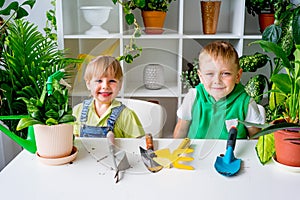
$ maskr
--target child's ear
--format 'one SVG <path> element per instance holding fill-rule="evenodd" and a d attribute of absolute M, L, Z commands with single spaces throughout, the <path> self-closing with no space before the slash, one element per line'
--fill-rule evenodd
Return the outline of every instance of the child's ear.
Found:
<path fill-rule="evenodd" d="M 240 68 L 237 75 L 236 83 L 239 83 L 241 79 L 243 70 L 244 69 Z"/>
<path fill-rule="evenodd" d="M 204 82 L 202 80 L 200 69 L 198 69 L 197 72 L 198 76 L 200 80 L 200 82 Z"/>
<path fill-rule="evenodd" d="M 89 91 L 90 89 L 90 81 L 86 81 L 86 86 Z"/>

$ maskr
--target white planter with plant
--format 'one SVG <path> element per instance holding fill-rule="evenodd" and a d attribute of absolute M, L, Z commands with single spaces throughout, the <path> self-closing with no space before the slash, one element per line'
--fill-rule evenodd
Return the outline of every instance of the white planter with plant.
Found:
<path fill-rule="evenodd" d="M 64 157 L 70 155 L 73 145 L 72 146 L 73 138 L 73 127 L 72 123 L 76 120 L 72 113 L 72 109 L 69 104 L 68 88 L 61 85 L 59 81 L 63 79 L 64 73 L 62 69 L 50 76 L 44 86 L 42 94 L 40 98 L 30 98 L 30 99 L 23 97 L 21 98 L 26 104 L 29 115 L 29 117 L 23 118 L 18 122 L 17 131 L 33 125 L 37 148 L 37 153 L 42 157 L 51 158 Z M 44 147 L 48 147 L 49 149 L 44 150 Z M 47 153 L 54 153 L 52 155 Z M 68 124 L 66 125 L 60 125 L 62 124 Z"/>

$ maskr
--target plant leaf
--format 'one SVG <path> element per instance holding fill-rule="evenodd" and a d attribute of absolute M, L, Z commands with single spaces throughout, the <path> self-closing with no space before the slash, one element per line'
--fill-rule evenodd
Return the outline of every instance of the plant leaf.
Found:
<path fill-rule="evenodd" d="M 264 30 L 264 31 L 262 35 L 262 39 L 266 41 L 271 41 L 269 42 L 277 43 L 281 37 L 282 30 L 281 27 L 274 24 L 273 24 L 269 26 Z"/>
<path fill-rule="evenodd" d="M 271 80 L 279 90 L 286 94 L 289 94 L 291 91 L 291 84 L 292 84 L 290 80 L 289 75 L 285 74 L 274 74 L 271 78 Z"/>
<path fill-rule="evenodd" d="M 21 130 L 30 126 L 32 126 L 36 124 L 41 124 L 43 123 L 38 120 L 36 120 L 32 118 L 22 118 L 19 122 L 16 129 L 17 131 Z"/>
<path fill-rule="evenodd" d="M 274 135 L 272 134 L 268 134 L 270 135 L 265 135 L 258 138 L 258 141 L 256 145 L 255 149 L 260 161 L 263 165 L 267 163 L 272 157 L 275 152 L 274 141 Z"/>
<path fill-rule="evenodd" d="M 262 130 L 256 134 L 251 137 L 251 138 L 255 138 L 265 135 L 272 133 L 279 130 L 291 129 L 296 128 L 300 128 L 300 125 L 292 123 L 277 123 L 279 124 L 275 124 L 268 127 Z"/>
<path fill-rule="evenodd" d="M 130 25 L 134 23 L 134 19 L 135 19 L 133 14 L 131 13 L 125 15 L 125 19 L 128 25 Z"/>
<path fill-rule="evenodd" d="M 271 126 L 270 124 L 264 123 L 266 124 L 261 124 L 253 123 L 245 121 L 238 120 L 238 121 L 246 126 L 251 126 L 259 128 L 267 128 Z"/>
<path fill-rule="evenodd" d="M 293 30 L 293 36 L 295 43 L 295 44 L 299 45 L 300 43 L 300 16 L 299 14 L 300 10 L 299 9 L 295 15 L 294 14 L 293 22 L 293 26 L 292 24 Z"/>

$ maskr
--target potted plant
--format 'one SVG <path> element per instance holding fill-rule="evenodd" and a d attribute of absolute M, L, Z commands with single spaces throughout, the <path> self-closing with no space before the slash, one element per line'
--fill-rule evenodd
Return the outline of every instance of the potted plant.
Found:
<path fill-rule="evenodd" d="M 253 43 L 259 44 L 265 51 L 274 53 L 276 57 L 277 62 L 280 63 L 281 69 L 285 69 L 286 73 L 282 73 L 280 72 L 272 75 L 271 80 L 274 88 L 268 92 L 270 92 L 281 96 L 275 100 L 276 106 L 284 108 L 278 119 L 269 124 L 265 124 L 260 126 L 256 124 L 251 124 L 264 129 L 252 137 L 254 138 L 259 137 L 256 147 L 257 153 L 262 164 L 264 164 L 270 160 L 276 151 L 276 158 L 278 162 L 291 166 L 300 166 L 300 142 L 299 144 L 300 136 L 300 121 L 299 123 L 300 115 L 300 47 L 299 32 L 297 36 L 294 54 L 294 58 L 291 60 L 281 47 L 271 42 L 262 40 L 256 41 Z M 291 152 L 292 149 L 296 149 L 296 153 Z M 287 150 L 286 154 L 281 154 L 286 150 Z M 244 123 L 249 125 L 252 123 Z M 298 155 L 298 158 L 293 157 Z M 283 139 L 284 135 L 287 137 Z M 272 98 L 270 101 L 274 101 Z"/>
<path fill-rule="evenodd" d="M 275 4 L 279 2 L 283 4 L 283 0 L 246 0 L 246 4 L 245 5 L 248 13 L 254 16 L 258 14 L 259 20 L 260 29 L 261 33 L 262 33 L 266 27 L 274 23 L 275 17 L 274 19 L 275 8 Z"/>
<path fill-rule="evenodd" d="M 28 133 L 26 129 L 21 129 L 26 131 L 16 131 L 17 122 L 16 120 L 28 115 L 26 104 L 21 98 L 40 98 L 43 90 L 43 86 L 49 76 L 60 69 L 65 69 L 67 72 L 65 77 L 69 78 L 76 64 L 83 61 L 79 59 L 67 58 L 64 51 L 57 48 L 57 43 L 54 37 L 49 37 L 49 33 L 54 36 L 51 32 L 51 24 L 46 27 L 50 28 L 45 35 L 38 31 L 37 26 L 23 19 L 10 18 L 10 21 L 6 23 L 5 28 L 6 28 L 4 40 L 0 42 L 0 44 L 3 49 L 0 61 L 1 65 L 0 72 L 0 119 L 3 120 L 10 130 L 5 129 L 5 127 L 0 125 L 0 130 L 6 134 L 12 139 L 24 148 L 32 153 L 36 152 L 35 136 L 30 126 L 28 129 Z"/>
<path fill-rule="evenodd" d="M 263 40 L 272 42 L 280 46 L 289 58 L 293 58 L 293 52 L 295 48 L 295 43 L 293 33 L 294 30 L 299 30 L 299 24 L 297 23 L 297 19 L 299 16 L 299 7 L 295 7 L 291 2 L 287 3 L 287 1 L 285 2 L 278 1 L 275 5 L 276 5 L 275 23 L 267 27 L 264 31 L 262 35 Z M 267 90 L 271 90 L 274 86 L 270 78 L 274 75 L 280 72 L 282 66 L 277 57 L 271 59 L 268 55 L 258 52 L 253 55 L 244 55 L 240 57 L 240 65 L 244 72 L 256 72 L 257 69 L 262 67 L 269 66 L 270 68 L 270 73 L 269 77 L 263 74 L 258 74 L 251 78 L 247 83 L 245 87 L 248 94 L 252 97 L 259 103 L 263 94 L 263 90 L 267 85 Z M 272 93 L 268 93 L 269 103 L 266 108 L 267 112 L 267 118 L 271 121 L 277 118 L 277 113 L 280 113 L 281 108 L 275 105 L 275 99 L 280 97 L 277 93 L 276 98 L 274 93 L 270 92 Z"/>
<path fill-rule="evenodd" d="M 145 28 L 145 32 L 149 34 L 161 34 L 163 31 L 164 19 L 165 21 L 166 14 L 172 1 L 177 1 L 175 0 L 138 0 L 140 1 L 134 0 L 130 0 L 126 1 L 120 0 L 112 0 L 114 4 L 118 3 L 121 4 L 124 10 L 125 16 L 125 20 L 129 26 L 130 25 L 136 23 L 135 15 L 131 12 L 136 9 L 142 10 L 141 11 Z M 150 21 L 148 21 L 148 18 L 150 18 Z"/>
<path fill-rule="evenodd" d="M 39 98 L 35 97 L 28 98 L 26 97 L 20 97 L 26 104 L 29 116 L 21 119 L 18 124 L 17 131 L 33 125 L 38 155 L 45 158 L 57 158 L 69 156 L 73 148 L 73 123 L 76 119 L 72 114 L 72 109 L 69 103 L 68 88 L 68 84 L 62 85 L 61 81 L 65 73 L 63 69 L 60 69 L 50 76 L 44 84 L 42 93 Z"/>

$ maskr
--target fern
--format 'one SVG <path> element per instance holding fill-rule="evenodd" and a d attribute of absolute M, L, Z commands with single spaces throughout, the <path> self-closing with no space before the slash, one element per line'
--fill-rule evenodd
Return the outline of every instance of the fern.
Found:
<path fill-rule="evenodd" d="M 67 74 L 72 72 L 70 70 L 74 69 L 75 63 L 80 63 L 81 61 L 77 59 L 66 58 L 63 51 L 58 49 L 56 42 L 46 37 L 40 32 L 38 31 L 38 27 L 32 23 L 22 19 L 20 20 L 16 20 L 12 23 L 7 24 L 7 34 L 4 44 L 1 44 L 3 48 L 2 57 L 0 61 L 0 92 L 1 100 L 0 115 L 14 115 L 27 114 L 26 104 L 17 98 L 23 97 L 29 99 L 32 97 L 37 98 L 41 95 L 43 88 L 45 82 L 49 76 L 60 69 L 65 69 Z M 70 68 L 70 64 L 73 64 Z"/>

